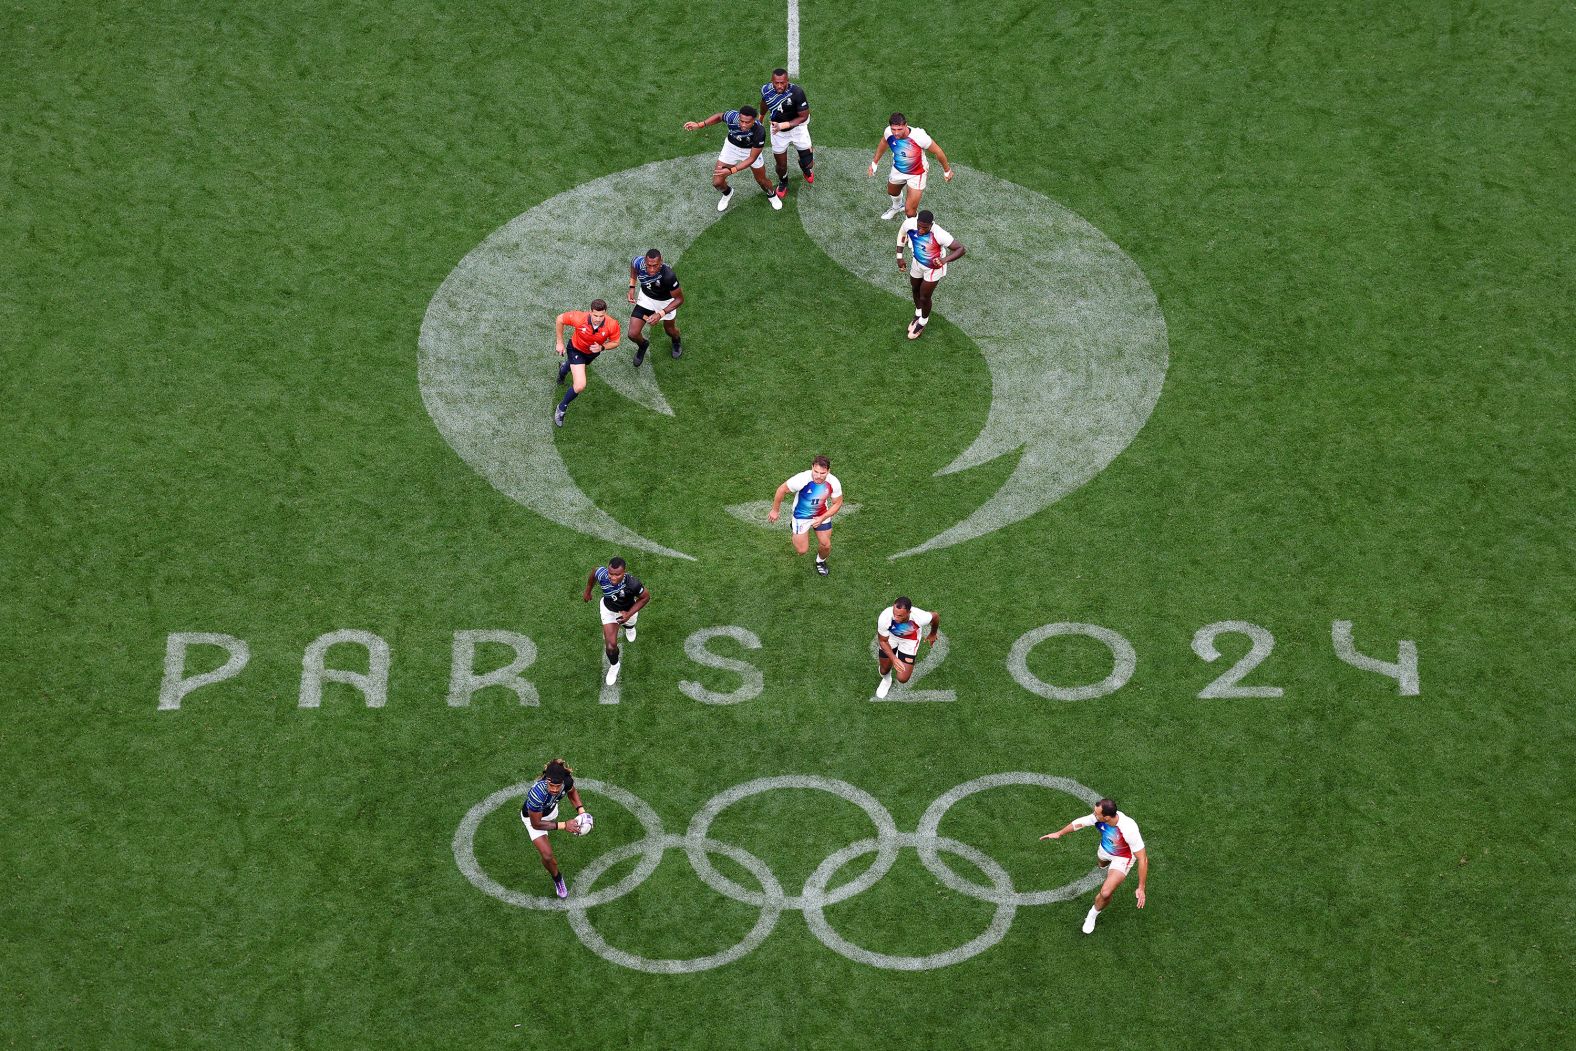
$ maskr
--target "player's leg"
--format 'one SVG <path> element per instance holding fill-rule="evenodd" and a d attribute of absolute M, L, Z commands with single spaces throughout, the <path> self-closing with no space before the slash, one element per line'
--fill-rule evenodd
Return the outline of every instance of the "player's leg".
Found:
<path fill-rule="evenodd" d="M 908 327 L 909 338 L 917 338 L 918 330 L 922 323 L 920 319 L 924 316 L 922 293 L 923 279 L 913 274 L 918 264 L 910 266 L 911 297 L 914 308 L 914 315 Z"/>
<path fill-rule="evenodd" d="M 565 392 L 555 412 L 555 424 L 562 427 L 569 405 L 586 387 L 586 365 L 579 361 L 573 360 L 577 353 L 571 349 L 568 367 L 572 379 L 569 387 Z"/>
<path fill-rule="evenodd" d="M 671 342 L 671 356 L 676 359 L 682 356 L 681 341 L 681 335 L 675 321 L 671 317 L 664 320 L 663 327 Z"/>
<path fill-rule="evenodd" d="M 777 179 L 775 191 L 779 198 L 786 196 L 787 186 L 787 153 L 788 143 L 786 133 L 774 133 L 772 137 L 772 150 Z"/>
<path fill-rule="evenodd" d="M 1100 913 L 1108 905 L 1115 890 L 1126 878 L 1131 863 L 1125 859 L 1114 859 L 1107 870 L 1104 882 L 1097 894 L 1094 904 L 1086 916 L 1082 929 L 1085 934 L 1092 933 Z"/>
<path fill-rule="evenodd" d="M 905 684 L 909 681 L 913 674 L 915 657 L 898 649 L 897 654 L 897 660 L 894 665 L 894 673 L 898 682 Z"/>
<path fill-rule="evenodd" d="M 725 211 L 731 200 L 732 190 L 728 182 L 729 177 L 728 170 L 740 158 L 734 155 L 732 144 L 725 142 L 722 150 L 715 165 L 712 180 L 712 186 L 722 195 L 717 206 L 719 211 Z"/>
<path fill-rule="evenodd" d="M 892 219 L 903 211 L 903 186 L 894 172 L 889 178 L 886 190 L 891 205 L 882 214 L 882 219 Z"/>
<path fill-rule="evenodd" d="M 913 218 L 917 215 L 924 186 L 924 177 L 910 181 L 906 191 L 905 205 L 904 209 L 906 217 Z"/>
<path fill-rule="evenodd" d="M 775 187 L 765 171 L 764 158 L 758 157 L 751 169 L 757 183 L 768 198 L 774 210 L 780 210 L 783 206 Z"/>
<path fill-rule="evenodd" d="M 807 520 L 803 520 L 790 517 L 791 540 L 796 553 L 802 555 L 807 554 L 809 549 L 809 540 Z"/>
<path fill-rule="evenodd" d="M 824 524 L 816 529 L 817 551 L 815 570 L 821 576 L 829 576 L 829 569 L 827 562 L 830 553 L 832 528 L 830 524 Z"/>
<path fill-rule="evenodd" d="M 523 811 L 521 817 L 533 845 L 538 852 L 544 866 L 552 879 L 556 893 L 559 898 L 567 898 L 567 888 L 550 844 L 548 832 L 531 827 L 527 816 Z M 556 820 L 559 811 L 555 806 L 552 811 L 544 816 L 549 821 Z"/>
<path fill-rule="evenodd" d="M 609 664 L 607 681 L 610 685 L 616 680 L 619 671 L 620 653 L 618 642 L 618 634 L 619 626 L 612 613 L 606 610 L 605 605 L 602 609 L 603 618 L 602 631 L 604 639 L 605 655 Z"/>
<path fill-rule="evenodd" d="M 878 641 L 877 652 L 877 660 L 879 679 L 876 690 L 876 696 L 883 699 L 890 690 L 892 674 L 893 661 L 880 650 Z"/>
<path fill-rule="evenodd" d="M 930 320 L 933 303 L 933 294 L 939 282 L 938 280 L 921 280 L 918 295 L 919 300 L 918 305 L 919 315 L 917 326 L 916 336 L 921 333 Z"/>
<path fill-rule="evenodd" d="M 796 128 L 792 142 L 796 150 L 798 163 L 807 185 L 814 185 L 814 161 L 813 146 L 808 129 L 808 121 Z"/>
<path fill-rule="evenodd" d="M 643 335 L 649 311 L 637 304 L 632 310 L 629 333 L 631 340 L 637 348 L 633 359 L 633 364 L 636 368 L 641 365 L 649 347 L 649 340 L 645 339 Z"/>
<path fill-rule="evenodd" d="M 630 613 L 625 618 L 622 625 L 622 629 L 625 642 L 633 642 L 637 635 L 637 629 L 638 613 Z"/>

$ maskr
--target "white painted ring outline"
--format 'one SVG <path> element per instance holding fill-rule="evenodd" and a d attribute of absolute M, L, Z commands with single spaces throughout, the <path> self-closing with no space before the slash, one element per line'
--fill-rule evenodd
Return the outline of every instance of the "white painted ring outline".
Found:
<path fill-rule="evenodd" d="M 814 899 L 813 904 L 821 907 L 843 901 L 868 889 L 885 876 L 897 860 L 899 834 L 891 812 L 870 794 L 844 781 L 822 777 L 789 775 L 764 778 L 738 785 L 717 794 L 696 813 L 687 831 L 687 838 L 697 843 L 707 840 L 711 825 L 724 809 L 749 797 L 780 788 L 792 788 L 822 791 L 845 798 L 865 811 L 876 827 L 879 846 L 876 860 L 865 873 L 822 898 Z M 717 871 L 706 858 L 706 851 L 697 846 L 688 849 L 689 859 L 697 874 L 707 885 L 733 900 L 754 906 L 804 910 L 811 898 L 808 888 L 799 895 L 777 901 L 739 886 Z"/>
<path fill-rule="evenodd" d="M 984 932 L 959 947 L 921 957 L 884 954 L 853 944 L 832 928 L 820 903 L 808 905 L 804 908 L 805 919 L 811 930 L 824 945 L 848 959 L 883 969 L 906 971 L 931 970 L 959 963 L 992 947 L 1005 937 L 1015 917 L 1017 907 L 1014 886 L 1010 876 L 1000 864 L 976 848 L 947 837 L 935 838 L 925 843 L 920 833 L 899 835 L 899 845 L 912 847 L 921 852 L 943 850 L 964 857 L 989 876 L 1000 899 L 990 924 Z M 854 858 L 883 849 L 878 839 L 866 839 L 850 845 L 828 857 L 807 880 L 804 897 L 808 899 L 824 899 L 826 884 L 835 873 Z"/>
<path fill-rule="evenodd" d="M 485 815 L 528 792 L 531 783 L 521 783 L 494 793 L 467 812 L 454 838 L 454 855 L 467 879 L 490 896 L 519 907 L 568 913 L 571 928 L 586 947 L 616 965 L 649 973 L 672 974 L 693 973 L 733 963 L 759 946 L 774 928 L 782 912 L 793 907 L 804 913 L 811 932 L 826 946 L 852 960 L 891 970 L 923 970 L 949 966 L 981 953 L 1004 938 L 1019 906 L 1066 900 L 1099 885 L 1100 869 L 1060 888 L 1021 894 L 1000 864 L 976 848 L 936 833 L 948 809 L 968 796 L 988 788 L 1022 784 L 1039 785 L 1068 793 L 1091 804 L 1101 796 L 1074 780 L 1027 772 L 985 775 L 955 787 L 929 805 L 915 833 L 896 832 L 889 811 L 865 791 L 840 780 L 808 774 L 759 779 L 721 792 L 700 809 L 684 837 L 664 833 L 656 813 L 634 794 L 602 782 L 582 778 L 579 787 L 609 797 L 628 809 L 646 829 L 646 837 L 604 853 L 588 864 L 574 884 L 576 894 L 568 899 L 537 897 L 510 890 L 488 877 L 474 857 L 474 833 Z M 752 930 L 736 945 L 709 955 L 682 960 L 645 958 L 610 945 L 592 926 L 587 912 L 631 893 L 653 873 L 667 849 L 684 849 L 701 881 L 726 896 L 762 909 Z M 963 945 L 924 957 L 881 954 L 855 945 L 836 932 L 823 914 L 826 907 L 868 889 L 888 872 L 898 850 L 912 846 L 928 869 L 949 888 L 998 906 L 988 929 Z M 825 858 L 808 879 L 801 894 L 790 898 L 768 866 L 747 850 L 703 836 L 716 816 L 730 804 L 761 792 L 784 787 L 846 793 L 877 823 L 878 836 L 858 841 Z M 763 887 L 760 892 L 750 892 L 722 876 L 705 858 L 711 851 L 727 855 L 753 874 Z M 992 881 L 989 889 L 962 879 L 938 860 L 942 850 L 973 862 Z M 868 853 L 878 854 L 869 871 L 835 891 L 826 890 L 831 878 L 849 862 Z M 601 891 L 593 890 L 596 880 L 617 863 L 639 855 L 640 861 L 628 877 Z"/>

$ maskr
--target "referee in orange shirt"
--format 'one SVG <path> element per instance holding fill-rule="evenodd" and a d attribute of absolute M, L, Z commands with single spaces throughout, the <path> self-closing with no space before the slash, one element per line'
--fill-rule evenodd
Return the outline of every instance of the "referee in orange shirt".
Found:
<path fill-rule="evenodd" d="M 566 377 L 572 375 L 572 383 L 554 412 L 555 425 L 562 428 L 568 406 L 585 388 L 588 364 L 604 351 L 616 348 L 621 343 L 621 329 L 618 321 L 608 316 L 606 302 L 600 298 L 592 301 L 589 311 L 566 311 L 556 317 L 556 352 L 567 359 L 559 367 L 558 382 L 562 385 Z M 571 342 L 566 352 L 564 332 L 566 325 L 572 328 Z"/>

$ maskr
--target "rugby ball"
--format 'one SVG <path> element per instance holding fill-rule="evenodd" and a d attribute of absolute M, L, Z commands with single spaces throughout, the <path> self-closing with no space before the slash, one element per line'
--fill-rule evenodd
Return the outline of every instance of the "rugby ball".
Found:
<path fill-rule="evenodd" d="M 584 813 L 576 816 L 576 818 L 579 828 L 578 834 L 583 836 L 590 832 L 594 823 L 591 813 Z"/>

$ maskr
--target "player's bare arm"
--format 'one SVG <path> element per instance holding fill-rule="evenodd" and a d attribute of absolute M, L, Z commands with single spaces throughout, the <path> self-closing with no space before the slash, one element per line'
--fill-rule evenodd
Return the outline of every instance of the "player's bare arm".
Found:
<path fill-rule="evenodd" d="M 839 495 L 830 502 L 823 514 L 814 517 L 811 523 L 813 528 L 824 524 L 830 520 L 840 509 L 843 505 L 844 501 L 843 497 Z"/>
<path fill-rule="evenodd" d="M 768 515 L 768 521 L 774 523 L 779 519 L 780 515 L 781 503 L 788 491 L 788 485 L 785 483 L 779 486 L 775 494 L 771 510 Z"/>
<path fill-rule="evenodd" d="M 568 322 L 568 315 L 562 313 L 556 317 L 555 338 L 556 351 L 559 356 L 564 356 L 566 353 L 564 339 L 564 330 L 565 326 Z"/>
<path fill-rule="evenodd" d="M 583 597 L 583 601 L 587 602 L 591 601 L 593 589 L 596 583 L 596 571 L 593 569 L 588 577 Z"/>
<path fill-rule="evenodd" d="M 1139 875 L 1139 882 L 1135 894 L 1137 908 L 1141 909 L 1145 906 L 1147 875 L 1149 864 L 1147 848 L 1136 851 L 1134 855 L 1138 865 Z"/>
<path fill-rule="evenodd" d="M 649 588 L 645 588 L 628 611 L 621 612 L 616 615 L 616 620 L 618 624 L 622 625 L 631 617 L 637 614 L 647 605 L 651 598 L 651 592 Z"/>
<path fill-rule="evenodd" d="M 925 640 L 934 647 L 939 631 L 940 616 L 939 611 L 932 611 L 932 618 L 929 633 Z"/>
<path fill-rule="evenodd" d="M 698 130 L 715 124 L 722 120 L 723 114 L 718 112 L 701 121 L 693 121 L 685 122 L 683 129 L 689 131 Z"/>
<path fill-rule="evenodd" d="M 1075 830 L 1077 824 L 1070 822 L 1058 831 L 1046 834 L 1040 837 L 1041 841 L 1058 839 L 1067 834 Z"/>
<path fill-rule="evenodd" d="M 889 147 L 884 136 L 879 141 L 877 150 L 868 170 L 868 176 L 874 176 L 876 172 L 881 159 Z"/>
<path fill-rule="evenodd" d="M 949 162 L 944 152 L 939 145 L 933 140 L 931 144 L 925 151 L 937 157 L 942 167 L 945 181 L 951 181 L 953 177 L 953 172 Z"/>
<path fill-rule="evenodd" d="M 943 267 L 958 259 L 962 258 L 966 253 L 966 249 L 962 242 L 955 239 L 948 253 L 942 259 L 941 264 Z"/>
<path fill-rule="evenodd" d="M 554 831 L 559 829 L 561 824 L 556 822 L 547 820 L 541 812 L 535 811 L 526 811 L 532 828 L 538 831 Z"/>
<path fill-rule="evenodd" d="M 878 649 L 882 657 L 889 662 L 897 662 L 897 656 L 893 648 L 887 638 L 883 635 L 878 633 L 876 640 L 878 645 Z"/>
<path fill-rule="evenodd" d="M 774 132 L 779 131 L 786 131 L 799 126 L 806 122 L 810 114 L 809 106 L 805 106 L 801 111 L 800 114 L 796 117 L 786 121 L 772 123 L 772 129 Z"/>
<path fill-rule="evenodd" d="M 636 267 L 632 265 L 630 269 L 630 281 L 627 298 L 630 303 L 635 303 L 637 299 L 638 279 L 638 272 Z"/>
<path fill-rule="evenodd" d="M 576 815 L 585 813 L 586 809 L 579 795 L 577 788 L 571 787 L 568 791 L 567 796 L 576 809 Z M 570 820 L 558 823 L 559 825 L 574 835 L 582 835 L 582 828 L 578 821 Z"/>

